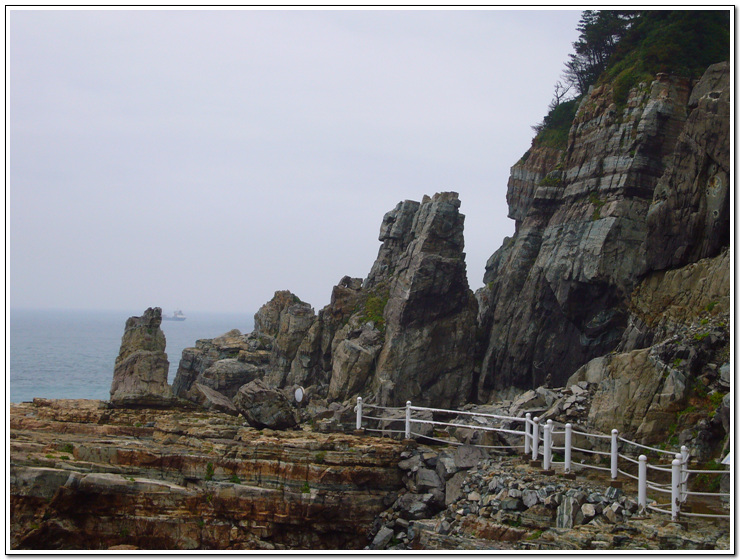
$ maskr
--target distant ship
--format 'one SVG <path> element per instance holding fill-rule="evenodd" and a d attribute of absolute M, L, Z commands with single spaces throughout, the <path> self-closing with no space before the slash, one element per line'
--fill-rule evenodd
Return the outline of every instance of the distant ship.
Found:
<path fill-rule="evenodd" d="M 178 321 L 182 321 L 186 320 L 186 318 L 184 314 L 183 314 L 181 310 L 177 310 L 173 312 L 172 316 L 164 315 L 162 317 L 163 320 Z"/>

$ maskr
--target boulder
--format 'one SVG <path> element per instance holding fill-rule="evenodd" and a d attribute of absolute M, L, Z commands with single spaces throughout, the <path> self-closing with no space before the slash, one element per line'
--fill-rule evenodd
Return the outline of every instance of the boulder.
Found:
<path fill-rule="evenodd" d="M 328 396 L 329 400 L 343 400 L 358 395 L 363 388 L 374 369 L 377 357 L 382 347 L 382 335 L 374 326 L 365 323 L 361 328 L 347 333 L 347 337 L 336 346 L 333 352 L 332 374 L 330 383 Z"/>
<path fill-rule="evenodd" d="M 141 317 L 131 316 L 126 322 L 118 357 L 115 362 L 114 373 L 110 394 L 112 404 L 116 406 L 157 406 L 170 405 L 173 401 L 172 389 L 167 382 L 169 363 L 165 352 L 166 342 L 165 336 L 160 327 L 162 319 L 161 308 L 156 307 L 147 309 Z"/>
<path fill-rule="evenodd" d="M 394 532 L 390 527 L 383 526 L 378 532 L 375 536 L 370 546 L 370 549 L 375 550 L 383 550 L 386 546 L 394 536 Z"/>
<path fill-rule="evenodd" d="M 445 484 L 440 478 L 434 470 L 423 468 L 421 468 L 416 471 L 415 476 L 416 487 L 418 492 L 423 493 L 435 489 L 440 489 L 444 488 Z"/>
<path fill-rule="evenodd" d="M 467 471 L 459 471 L 447 480 L 445 487 L 445 505 L 448 506 L 458 500 L 463 494 L 463 483 L 467 475 Z"/>
<path fill-rule="evenodd" d="M 486 451 L 478 447 L 472 446 L 464 445 L 456 447 L 453 455 L 455 464 L 458 469 L 466 469 L 477 466 L 478 462 L 487 457 Z"/>
<path fill-rule="evenodd" d="M 298 424 L 298 415 L 288 399 L 283 393 L 270 387 L 261 380 L 254 380 L 239 389 L 233 401 L 236 408 L 246 419 L 249 424 L 258 429 L 267 428 L 279 430 L 290 428 Z"/>
<path fill-rule="evenodd" d="M 207 409 L 226 413 L 234 416 L 238 416 L 239 412 L 229 398 L 217 391 L 199 383 L 195 383 L 196 391 L 199 391 L 203 396 L 202 406 Z"/>
<path fill-rule="evenodd" d="M 215 338 L 197 340 L 194 347 L 184 349 L 173 384 L 173 393 L 178 397 L 200 403 L 203 395 L 193 387 L 196 382 L 208 386 L 232 399 L 240 386 L 265 374 L 273 341 L 271 337 L 258 333 L 244 335 L 236 328 Z"/>

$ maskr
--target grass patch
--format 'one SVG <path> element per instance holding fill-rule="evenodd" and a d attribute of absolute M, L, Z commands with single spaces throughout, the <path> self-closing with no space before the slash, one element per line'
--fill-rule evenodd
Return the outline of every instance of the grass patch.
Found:
<path fill-rule="evenodd" d="M 606 203 L 606 202 L 601 200 L 595 192 L 591 192 L 589 195 L 589 202 L 594 206 L 594 210 L 591 218 L 593 222 L 601 218 L 601 213 L 600 215 L 601 210 Z"/>

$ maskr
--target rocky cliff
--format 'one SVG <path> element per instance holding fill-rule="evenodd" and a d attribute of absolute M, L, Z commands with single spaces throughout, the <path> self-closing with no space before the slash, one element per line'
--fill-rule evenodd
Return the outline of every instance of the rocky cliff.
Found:
<path fill-rule="evenodd" d="M 487 262 L 484 287 L 477 295 L 481 305 L 481 321 L 487 340 L 476 397 L 483 401 L 511 386 L 529 388 L 542 384 L 547 376 L 559 387 L 578 367 L 619 347 L 626 333 L 637 346 L 649 344 L 656 335 L 648 335 L 638 342 L 630 328 L 632 292 L 653 273 L 688 265 L 706 257 L 714 257 L 729 245 L 729 64 L 712 65 L 697 83 L 664 74 L 631 90 L 625 106 L 616 105 L 611 84 L 598 85 L 582 101 L 570 131 L 566 149 L 559 152 L 535 142 L 526 156 L 512 168 L 508 196 L 510 217 L 516 220 L 516 232 Z"/>
<path fill-rule="evenodd" d="M 232 398 L 241 384 L 261 377 L 272 388 L 284 389 L 287 395 L 301 385 L 316 402 L 346 401 L 360 395 L 382 404 L 399 405 L 410 399 L 419 404 L 450 406 L 466 403 L 471 397 L 475 357 L 477 301 L 468 285 L 463 240 L 464 216 L 459 212 L 460 202 L 457 193 L 439 193 L 420 202 L 403 201 L 383 217 L 379 236 L 382 246 L 366 280 L 346 277 L 333 289 L 330 304 L 316 314 L 310 306 L 288 291 L 280 291 L 255 314 L 255 331 L 247 336 L 234 331 L 216 339 L 198 342 L 195 348 L 185 349 L 173 386 L 176 395 L 200 403 L 206 399 L 196 387 L 203 384 Z"/>
<path fill-rule="evenodd" d="M 615 351 L 626 353 L 660 344 L 702 319 L 701 313 L 710 303 L 717 314 L 729 312 L 729 64 L 712 65 L 699 81 L 659 73 L 654 81 L 641 83 L 618 105 L 611 83 L 600 84 L 581 100 L 564 150 L 537 141 L 512 169 L 506 198 L 517 229 L 486 263 L 485 286 L 473 295 L 467 283 L 460 201 L 456 193 L 439 193 L 420 202 L 402 201 L 381 220 L 379 253 L 366 279 L 345 277 L 333 289 L 330 304 L 318 312 L 289 291 L 280 291 L 255 314 L 255 332 L 245 335 L 235 331 L 185 350 L 173 387 L 175 395 L 215 408 L 219 398 L 234 399 L 241 385 L 260 379 L 289 398 L 300 385 L 313 405 L 326 408 L 331 402 L 351 403 L 359 394 L 369 402 L 398 406 L 411 399 L 415 404 L 454 408 L 468 402 L 483 403 L 545 384 L 561 387 L 580 368 Z M 679 391 L 661 409 L 658 423 L 623 426 L 647 438 L 690 397 Z M 693 361 L 688 376 L 700 378 L 707 363 L 718 369 L 721 350 Z M 721 342 L 729 338 L 729 320 L 716 322 Z M 656 378 L 653 393 L 664 391 Z"/>

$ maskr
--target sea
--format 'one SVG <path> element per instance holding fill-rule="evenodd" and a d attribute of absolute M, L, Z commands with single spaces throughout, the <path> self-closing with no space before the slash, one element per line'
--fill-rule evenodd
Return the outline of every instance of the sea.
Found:
<path fill-rule="evenodd" d="M 6 401 L 15 403 L 29 401 L 36 397 L 66 399 L 94 399 L 109 400 L 115 361 L 119 351 L 126 320 L 143 312 L 72 310 L 36 310 L 11 308 L 9 312 L 6 347 L 8 354 L 9 375 L 6 386 Z M 196 340 L 213 338 L 237 328 L 244 334 L 253 331 L 253 314 L 219 313 L 186 313 L 186 321 L 163 321 L 162 326 L 166 339 L 166 352 L 170 363 L 168 381 L 172 385 L 184 347 L 194 347 Z"/>

